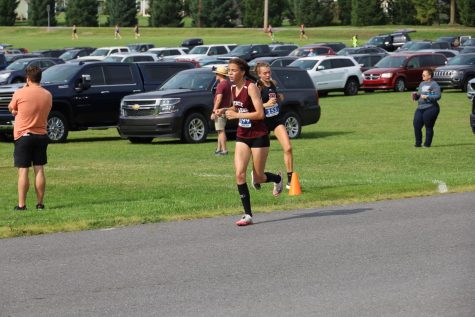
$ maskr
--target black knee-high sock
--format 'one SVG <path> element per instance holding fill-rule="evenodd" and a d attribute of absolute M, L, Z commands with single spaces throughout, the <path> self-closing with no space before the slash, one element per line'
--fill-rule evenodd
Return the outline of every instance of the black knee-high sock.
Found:
<path fill-rule="evenodd" d="M 248 215 L 252 216 L 251 207 L 249 190 L 246 182 L 245 184 L 239 184 L 237 185 L 238 191 L 240 195 L 241 200 L 244 210 L 244 212 Z"/>
<path fill-rule="evenodd" d="M 291 180 L 293 172 L 287 172 L 288 183 L 290 184 L 291 182 Z"/>
<path fill-rule="evenodd" d="M 266 183 L 270 182 L 279 183 L 281 180 L 281 176 L 269 172 L 265 172 L 266 178 L 267 178 Z"/>

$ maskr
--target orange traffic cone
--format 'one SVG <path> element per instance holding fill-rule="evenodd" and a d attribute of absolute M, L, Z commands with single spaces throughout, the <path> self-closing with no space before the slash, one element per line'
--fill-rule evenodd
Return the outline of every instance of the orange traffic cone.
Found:
<path fill-rule="evenodd" d="M 301 195 L 302 193 L 298 177 L 298 173 L 294 172 L 292 174 L 291 182 L 290 186 L 289 195 L 293 196 L 294 195 Z"/>

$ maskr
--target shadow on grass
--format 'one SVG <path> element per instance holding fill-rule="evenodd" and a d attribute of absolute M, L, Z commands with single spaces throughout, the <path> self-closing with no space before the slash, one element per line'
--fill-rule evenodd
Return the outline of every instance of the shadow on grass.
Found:
<path fill-rule="evenodd" d="M 430 146 L 433 148 L 446 147 L 451 147 L 468 146 L 475 146 L 475 142 L 473 143 L 467 143 L 451 144 L 435 145 Z"/>
<path fill-rule="evenodd" d="M 315 217 L 334 216 L 339 216 L 350 215 L 368 211 L 374 209 L 370 208 L 357 208 L 355 209 L 332 210 L 325 210 L 314 212 L 306 213 L 288 217 L 277 219 L 257 222 L 254 224 L 260 224 L 276 222 L 292 220 L 299 219 L 311 218 Z"/>
<path fill-rule="evenodd" d="M 110 136 L 108 137 L 93 137 L 83 138 L 67 139 L 66 143 L 74 143 L 89 142 L 108 141 L 114 141 L 121 140 L 128 141 L 123 139 L 118 136 Z"/>
<path fill-rule="evenodd" d="M 313 132 L 304 132 L 302 133 L 300 138 L 302 139 L 315 138 L 323 138 L 327 137 L 343 135 L 355 133 L 354 131 L 315 131 Z M 275 136 L 271 137 L 274 138 L 275 138 Z"/>

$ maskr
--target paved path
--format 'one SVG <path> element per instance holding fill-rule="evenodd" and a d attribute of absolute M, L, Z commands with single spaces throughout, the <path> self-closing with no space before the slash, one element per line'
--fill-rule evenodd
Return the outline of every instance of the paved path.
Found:
<path fill-rule="evenodd" d="M 257 224 L 244 228 L 234 227 L 234 217 L 137 226 L 119 229 L 48 235 L 0 240 L 0 316 L 268 316 L 475 316 L 475 193 L 463 193 L 401 200 L 256 215 Z"/>

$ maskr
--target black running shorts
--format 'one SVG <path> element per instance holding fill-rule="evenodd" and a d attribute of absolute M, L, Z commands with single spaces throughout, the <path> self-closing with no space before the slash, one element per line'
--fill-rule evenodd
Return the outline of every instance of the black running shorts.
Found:
<path fill-rule="evenodd" d="M 270 143 L 269 136 L 267 133 L 266 135 L 259 137 L 250 139 L 242 138 L 236 138 L 236 142 L 240 142 L 244 143 L 250 147 L 248 148 L 261 148 L 270 147 Z"/>
<path fill-rule="evenodd" d="M 43 165 L 47 164 L 47 148 L 49 140 L 47 135 L 38 135 L 27 133 L 15 141 L 14 146 L 14 166 L 20 168 L 24 168 L 31 167 L 32 165 L 36 166 Z"/>

